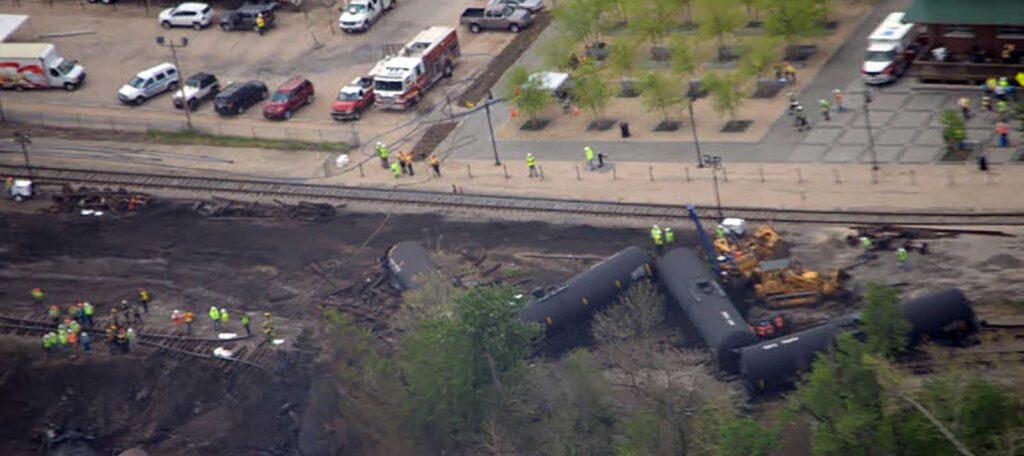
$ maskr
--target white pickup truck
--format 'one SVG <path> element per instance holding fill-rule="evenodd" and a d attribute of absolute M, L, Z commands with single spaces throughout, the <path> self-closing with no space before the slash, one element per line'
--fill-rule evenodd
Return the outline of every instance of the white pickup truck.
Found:
<path fill-rule="evenodd" d="M 396 0 L 350 0 L 347 5 L 343 10 L 338 23 L 340 29 L 346 32 L 364 32 L 369 30 L 370 26 L 380 18 L 385 11 L 393 9 L 396 5 Z"/>

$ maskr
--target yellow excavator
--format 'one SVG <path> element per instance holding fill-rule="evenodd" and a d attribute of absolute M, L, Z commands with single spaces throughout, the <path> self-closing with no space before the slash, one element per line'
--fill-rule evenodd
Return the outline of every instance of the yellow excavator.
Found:
<path fill-rule="evenodd" d="M 726 257 L 731 258 L 731 261 L 724 261 L 723 268 L 732 275 L 740 277 L 746 281 L 750 280 L 752 271 L 763 261 L 773 258 L 778 250 L 784 246 L 780 234 L 770 225 L 762 225 L 756 229 L 750 237 L 738 237 L 729 235 L 718 237 L 712 242 L 716 255 L 721 258 Z"/>
<path fill-rule="evenodd" d="M 789 258 L 761 262 L 759 266 L 752 270 L 752 276 L 756 297 L 763 302 L 766 307 L 774 309 L 817 304 L 826 298 L 833 297 L 842 291 L 841 282 L 846 274 L 840 270 L 836 270 L 826 273 L 806 269 Z"/>

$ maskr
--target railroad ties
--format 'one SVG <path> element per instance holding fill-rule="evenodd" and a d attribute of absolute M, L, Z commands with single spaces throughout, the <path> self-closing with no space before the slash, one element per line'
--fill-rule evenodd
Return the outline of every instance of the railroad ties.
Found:
<path fill-rule="evenodd" d="M 688 213 L 685 205 L 651 204 L 473 194 L 455 194 L 443 192 L 307 184 L 284 181 L 206 177 L 182 175 L 83 170 L 49 167 L 33 167 L 34 176 L 38 183 L 93 185 L 125 188 L 133 190 L 160 189 L 199 193 L 206 197 L 210 193 L 243 194 L 258 197 L 294 197 L 312 199 L 367 202 L 380 204 L 493 212 L 519 212 L 541 214 L 583 215 L 596 217 L 663 222 L 688 222 Z M 818 210 L 739 207 L 722 207 L 723 214 L 753 221 L 855 225 L 876 225 L 881 224 L 904 225 L 1017 226 L 1024 225 L 1024 212 L 899 212 L 856 210 Z M 719 211 L 711 207 L 701 207 L 696 210 L 701 218 L 715 221 Z M 0 165 L 5 175 L 26 176 L 24 166 Z"/>

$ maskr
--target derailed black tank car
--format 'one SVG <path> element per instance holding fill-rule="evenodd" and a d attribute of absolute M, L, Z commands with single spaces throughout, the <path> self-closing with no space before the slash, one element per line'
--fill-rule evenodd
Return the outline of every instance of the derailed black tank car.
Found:
<path fill-rule="evenodd" d="M 440 273 L 440 269 L 431 257 L 429 253 L 420 243 L 413 241 L 404 241 L 396 244 L 387 250 L 385 261 L 385 265 L 388 270 L 393 285 L 401 291 L 413 290 L 419 287 L 415 279 L 419 275 Z"/>
<path fill-rule="evenodd" d="M 635 246 L 630 246 L 569 280 L 563 285 L 542 297 L 534 300 L 520 312 L 520 319 L 539 323 L 546 326 L 548 334 L 556 333 L 588 317 L 598 310 L 613 302 L 617 295 L 639 280 L 652 274 L 652 259 L 645 251 Z"/>
<path fill-rule="evenodd" d="M 734 372 L 738 370 L 738 349 L 759 342 L 756 337 L 708 268 L 705 262 L 692 250 L 680 248 L 669 251 L 657 260 L 656 267 L 659 280 L 664 286 L 668 293 L 682 309 L 698 332 L 701 338 L 714 354 L 719 365 L 725 371 Z"/>
<path fill-rule="evenodd" d="M 906 301 L 901 304 L 901 311 L 903 315 L 911 324 L 911 331 L 908 338 L 910 344 L 915 344 L 928 337 L 940 337 L 957 336 L 977 331 L 978 325 L 973 309 L 961 290 L 955 288 L 951 288 L 927 294 L 911 300 Z"/>
<path fill-rule="evenodd" d="M 769 391 L 779 390 L 791 386 L 799 373 L 809 370 L 817 354 L 828 350 L 836 336 L 841 331 L 856 329 L 858 318 L 857 314 L 839 318 L 824 324 L 786 336 L 762 342 L 740 349 L 740 372 L 744 380 L 744 385 L 748 393 L 753 396 Z"/>

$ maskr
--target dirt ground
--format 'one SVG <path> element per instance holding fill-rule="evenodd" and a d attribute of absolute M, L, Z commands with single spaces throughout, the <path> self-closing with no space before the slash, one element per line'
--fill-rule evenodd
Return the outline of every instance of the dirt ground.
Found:
<path fill-rule="evenodd" d="M 299 110 L 291 121 L 272 123 L 262 118 L 261 109 L 252 109 L 239 118 L 219 117 L 213 110 L 212 103 L 205 102 L 193 116 L 193 123 L 213 133 L 248 136 L 252 128 L 357 129 L 362 140 L 367 141 L 415 119 L 419 112 L 440 104 L 449 96 L 454 98 L 514 36 L 507 33 L 472 34 L 458 28 L 462 53 L 452 80 L 443 82 L 426 96 L 417 109 L 406 112 L 384 112 L 372 108 L 359 122 L 343 124 L 330 119 L 330 106 L 340 88 L 358 76 L 365 75 L 381 57 L 383 44 L 403 44 L 426 27 L 437 25 L 458 26 L 458 18 L 465 4 L 451 1 L 404 0 L 364 34 L 346 34 L 337 29 L 338 12 L 336 7 L 327 7 L 317 2 L 308 2 L 309 14 L 283 9 L 276 14 L 276 25 L 263 37 L 247 31 L 223 32 L 215 25 L 199 32 L 186 28 L 162 29 L 155 19 L 162 7 L 151 7 L 148 15 L 140 4 L 121 4 L 115 9 L 103 4 L 86 4 L 84 11 L 75 3 L 56 3 L 51 7 L 30 1 L 4 7 L 7 14 L 30 14 L 33 34 L 39 35 L 77 31 L 96 32 L 68 37 L 39 38 L 54 43 L 62 56 L 79 60 L 89 74 L 84 86 L 71 94 L 62 90 L 34 91 L 5 95 L 6 110 L 36 110 L 74 119 L 77 114 L 83 124 L 100 117 L 126 117 L 179 122 L 184 116 L 171 105 L 170 94 L 163 94 L 138 107 L 123 106 L 116 98 L 116 91 L 139 71 L 172 58 L 169 52 L 153 43 L 153 36 L 188 37 L 190 43 L 177 56 L 186 75 L 200 71 L 214 73 L 224 86 L 227 81 L 262 80 L 272 90 L 294 75 L 303 75 L 313 82 L 317 95 L 314 104 Z M 222 4 L 213 4 L 218 15 L 226 9 Z"/>
<path fill-rule="evenodd" d="M 48 302 L 67 303 L 88 298 L 104 316 L 111 304 L 134 294 L 135 287 L 146 287 L 156 297 L 142 330 L 169 329 L 171 309 L 191 309 L 202 319 L 209 304 L 229 308 L 234 316 L 228 327 L 236 330 L 242 310 L 257 316 L 266 309 L 274 313 L 280 337 L 285 339 L 275 374 L 245 373 L 227 375 L 204 364 L 140 351 L 127 355 L 110 356 L 101 342 L 93 353 L 72 358 L 42 356 L 36 339 L 0 336 L 0 403 L 6 404 L 0 411 L 0 454 L 30 454 L 38 445 L 32 438 L 50 429 L 67 438 L 64 451 L 76 445 L 105 453 L 139 445 L 151 454 L 253 454 L 257 448 L 274 452 L 321 454 L 343 451 L 324 441 L 320 417 L 329 415 L 331 404 L 323 404 L 317 391 L 331 380 L 331 367 L 317 362 L 325 348 L 317 343 L 322 308 L 329 307 L 386 319 L 400 299 L 391 291 L 381 299 L 363 303 L 338 298 L 334 292 L 379 276 L 378 259 L 389 245 L 401 240 L 418 239 L 438 254 L 448 270 L 462 273 L 476 257 L 484 270 L 500 264 L 497 274 L 524 290 L 556 284 L 588 267 L 594 260 L 539 258 L 531 254 L 567 254 L 601 258 L 632 244 L 646 246 L 646 230 L 579 225 L 448 218 L 432 215 L 343 212 L 327 221 L 303 222 L 287 219 L 212 219 L 194 213 L 190 204 L 158 203 L 133 216 L 120 218 L 35 213 L 46 202 L 38 201 L 33 205 L 0 204 L 0 315 L 42 314 L 28 299 L 29 288 L 43 287 Z M 849 285 L 856 293 L 867 281 L 880 280 L 899 285 L 906 295 L 947 286 L 960 286 L 977 305 L 981 318 L 1012 318 L 1003 302 L 1019 298 L 1023 287 L 1017 279 L 1024 273 L 1024 247 L 1018 237 L 963 236 L 930 243 L 927 256 L 911 255 L 911 272 L 900 272 L 888 253 L 852 270 Z M 810 268 L 844 267 L 856 262 L 859 249 L 845 245 L 846 230 L 830 227 L 778 225 L 794 256 Z M 699 342 L 679 324 L 678 312 L 672 312 L 660 332 L 671 346 L 664 357 L 685 377 L 705 360 Z M 856 300 L 785 311 L 797 325 L 808 326 L 856 310 Z M 694 246 L 695 240 L 689 230 L 678 228 L 681 245 Z M 356 318 L 384 339 L 389 337 L 387 328 Z M 198 324 L 197 336 L 212 336 L 209 325 Z M 748 311 L 751 319 L 768 312 L 756 306 Z M 739 391 L 735 380 L 715 386 Z M 1020 237 L 1024 229 L 1003 230 Z"/>

